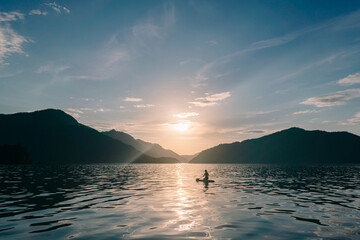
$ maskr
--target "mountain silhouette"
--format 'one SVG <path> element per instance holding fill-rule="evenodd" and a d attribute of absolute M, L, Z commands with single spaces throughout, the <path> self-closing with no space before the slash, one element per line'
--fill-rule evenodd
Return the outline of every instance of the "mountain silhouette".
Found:
<path fill-rule="evenodd" d="M 154 158 L 142 153 L 131 146 L 103 134 L 96 130 L 79 123 L 71 116 L 60 110 L 50 109 L 27 113 L 5 114 L 0 114 L 0 144 L 16 145 L 19 144 L 28 150 L 31 160 L 36 163 L 58 164 L 69 163 L 128 163 L 132 162 L 137 163 L 152 163 L 163 162 L 173 163 L 178 161 L 172 158 Z"/>
<path fill-rule="evenodd" d="M 194 153 L 196 154 L 188 155 L 181 155 L 181 157 L 186 161 L 184 162 L 189 162 L 197 156 L 198 156 L 199 153 Z"/>
<path fill-rule="evenodd" d="M 236 142 L 228 144 L 221 144 L 212 148 L 203 151 L 190 162 L 193 163 L 242 163 L 297 164 L 329 164 L 352 163 L 360 163 L 360 137 L 356 135 L 346 132 L 309 131 L 299 128 L 294 127 L 289 129 L 284 130 L 265 136 L 255 139 L 246 140 L 242 142 Z"/>
<path fill-rule="evenodd" d="M 20 145 L 21 144 L 14 145 L 2 144 L 4 145 L 0 145 L 0 164 L 25 164 L 32 163 L 28 150 Z"/>
<path fill-rule="evenodd" d="M 131 146 L 132 146 L 139 151 L 152 157 L 159 158 L 166 157 L 170 158 L 174 158 L 182 162 L 188 162 L 188 160 L 180 155 L 170 150 L 164 148 L 158 144 L 154 143 L 147 142 L 140 139 L 136 139 L 130 135 L 126 133 L 114 130 L 103 132 L 102 133 L 113 138 Z"/>

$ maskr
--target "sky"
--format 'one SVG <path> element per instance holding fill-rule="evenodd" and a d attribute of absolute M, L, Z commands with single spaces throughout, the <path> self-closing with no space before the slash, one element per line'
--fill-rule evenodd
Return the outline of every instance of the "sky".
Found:
<path fill-rule="evenodd" d="M 70 114 L 80 122 L 101 131 L 115 129 L 146 141 L 157 143 L 180 154 L 193 154 L 215 145 L 259 137 L 277 131 L 295 126 L 309 130 L 348 131 L 360 136 L 360 1 L 279 1 L 206 1 L 108 0 L 100 1 L 80 0 L 34 1 L 2 0 L 0 4 L 0 113 L 25 112 L 49 108 L 61 109 Z"/>

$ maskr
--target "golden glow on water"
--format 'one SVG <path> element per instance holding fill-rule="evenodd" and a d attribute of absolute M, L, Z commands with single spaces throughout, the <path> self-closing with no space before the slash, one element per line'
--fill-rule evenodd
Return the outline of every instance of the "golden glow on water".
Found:
<path fill-rule="evenodd" d="M 176 166 L 177 182 L 176 198 L 173 200 L 176 201 L 176 209 L 177 217 L 176 224 L 178 227 L 174 230 L 181 231 L 189 231 L 196 225 L 196 221 L 192 220 L 194 213 L 192 209 L 193 205 L 193 201 L 190 197 L 190 193 L 186 191 L 184 187 L 183 164 L 177 164 Z"/>
<path fill-rule="evenodd" d="M 359 167 L 330 167 L 293 168 L 274 166 L 195 164 L 136 164 L 132 165 L 87 165 L 54 167 L 46 166 L 32 166 L 15 168 L 3 167 L 0 171 L 3 184 L 8 188 L 1 188 L 2 208 L 6 216 L 0 216 L 0 225 L 6 223 L 8 227 L 0 231 L 0 238 L 25 239 L 36 236 L 36 239 L 48 239 L 50 233 L 57 239 L 81 238 L 116 239 L 247 239 L 277 239 L 285 234 L 287 239 L 340 238 L 358 239 L 359 219 L 358 207 L 360 203 L 359 190 Z M 194 180 L 203 174 L 205 168 L 216 182 L 207 184 L 201 183 Z M 14 211 L 14 202 L 25 207 L 25 211 Z M 28 188 L 29 181 L 42 188 L 40 193 L 37 189 Z M 15 191 L 26 191 L 21 194 L 14 198 Z M 36 202 L 33 201 L 32 195 L 36 196 Z M 34 218 L 28 216 L 40 216 Z"/>

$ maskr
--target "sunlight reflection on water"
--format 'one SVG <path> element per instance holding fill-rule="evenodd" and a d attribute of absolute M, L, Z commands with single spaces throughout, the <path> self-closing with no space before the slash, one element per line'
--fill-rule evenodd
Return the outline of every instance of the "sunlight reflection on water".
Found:
<path fill-rule="evenodd" d="M 220 239 L 227 238 L 240 239 L 301 239 L 308 238 L 318 239 L 325 238 L 360 239 L 360 234 L 360 184 L 359 166 L 306 167 L 290 167 L 255 165 L 238 165 L 226 164 L 222 165 L 184 164 L 168 165 L 164 164 L 154 165 L 138 164 L 140 165 L 84 165 L 62 166 L 0 166 L 0 239 L 185 239 Z M 208 170 L 215 183 L 205 184 L 194 180 L 203 174 L 204 169 Z"/>

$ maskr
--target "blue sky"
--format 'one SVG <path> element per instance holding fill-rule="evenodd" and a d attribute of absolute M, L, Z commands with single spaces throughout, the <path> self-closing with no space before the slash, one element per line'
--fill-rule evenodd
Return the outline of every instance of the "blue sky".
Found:
<path fill-rule="evenodd" d="M 158 143 L 181 154 L 192 154 L 220 143 L 237 141 L 261 136 L 275 131 L 294 126 L 331 131 L 347 131 L 360 135 L 360 1 L 118 1 L 1 1 L 0 11 L 0 113 L 10 113 L 48 108 L 59 108 L 72 115 L 80 122 L 100 130 L 116 129 L 127 132 L 137 138 Z"/>

